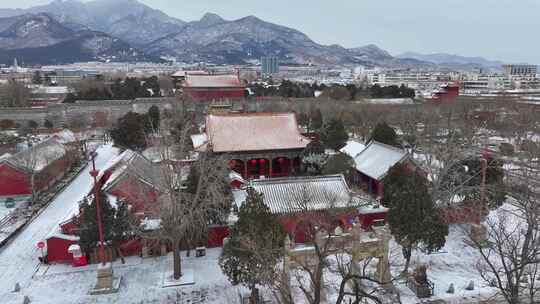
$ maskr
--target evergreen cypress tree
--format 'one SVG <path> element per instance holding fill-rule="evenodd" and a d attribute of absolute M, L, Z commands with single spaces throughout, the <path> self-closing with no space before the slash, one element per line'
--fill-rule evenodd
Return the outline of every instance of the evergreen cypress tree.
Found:
<path fill-rule="evenodd" d="M 302 154 L 302 162 L 306 171 L 310 174 L 316 175 L 320 175 L 328 159 L 328 155 L 325 153 L 325 149 L 323 145 L 318 141 L 314 140 L 307 145 Z"/>
<path fill-rule="evenodd" d="M 377 124 L 375 128 L 373 129 L 370 141 L 373 140 L 382 143 L 398 147 L 400 146 L 399 142 L 398 137 L 394 129 L 387 124 L 386 122 L 382 122 L 382 123 Z"/>
<path fill-rule="evenodd" d="M 45 120 L 43 126 L 48 129 L 52 129 L 54 127 L 53 123 L 49 120 Z"/>
<path fill-rule="evenodd" d="M 224 246 L 219 262 L 221 269 L 227 276 L 233 285 L 241 284 L 249 288 L 251 291 L 252 300 L 256 299 L 258 294 L 257 286 L 263 285 L 269 283 L 272 279 L 274 268 L 283 253 L 283 245 L 285 234 L 280 224 L 263 201 L 263 196 L 252 189 L 248 189 L 248 194 L 246 200 L 238 212 L 238 220 L 231 229 L 231 231 L 228 242 Z"/>
<path fill-rule="evenodd" d="M 116 145 L 123 148 L 126 148 L 137 151 L 140 151 L 145 149 L 147 145 L 145 135 L 145 127 L 146 115 L 133 112 L 129 112 L 119 119 L 115 128 L 110 131 L 111 137 Z"/>
<path fill-rule="evenodd" d="M 114 220 L 111 227 L 111 240 L 114 247 L 121 259 L 122 263 L 125 263 L 123 256 L 120 249 L 122 242 L 130 238 L 132 234 L 131 223 L 131 214 L 129 210 L 129 205 L 125 201 L 121 200 L 117 204 L 116 210 L 114 210 Z"/>
<path fill-rule="evenodd" d="M 82 209 L 80 228 L 79 234 L 80 238 L 79 244 L 84 252 L 89 253 L 98 246 L 99 240 L 99 231 L 97 223 L 97 205 L 94 198 L 94 201 L 83 204 Z M 113 227 L 115 212 L 108 200 L 106 195 L 100 192 L 101 217 L 103 228 L 104 241 L 113 239 Z"/>
<path fill-rule="evenodd" d="M 330 120 L 325 124 L 324 129 L 321 135 L 321 139 L 326 148 L 330 148 L 337 151 L 345 146 L 348 139 L 348 134 L 346 131 L 342 121 L 335 118 Z"/>
<path fill-rule="evenodd" d="M 427 182 L 425 178 L 415 171 L 411 172 L 405 165 L 399 164 L 390 169 L 389 173 L 384 180 L 384 191 L 382 202 L 385 206 L 389 207 L 387 218 L 391 231 L 396 240 L 402 247 L 403 255 L 406 261 L 404 272 L 408 271 L 412 250 L 420 246 L 428 252 L 432 252 L 438 250 L 444 246 L 448 232 L 448 226 L 441 222 L 431 196 L 428 191 Z"/>
<path fill-rule="evenodd" d="M 310 130 L 314 130 L 316 131 L 321 129 L 323 125 L 323 117 L 321 112 L 319 108 L 315 108 L 317 109 L 312 110 L 310 114 L 311 123 L 310 124 Z"/>
<path fill-rule="evenodd" d="M 353 171 L 354 164 L 354 160 L 349 156 L 343 153 L 339 153 L 328 158 L 323 168 L 322 173 L 326 175 L 339 174 L 343 174 L 346 178 L 350 177 Z"/>

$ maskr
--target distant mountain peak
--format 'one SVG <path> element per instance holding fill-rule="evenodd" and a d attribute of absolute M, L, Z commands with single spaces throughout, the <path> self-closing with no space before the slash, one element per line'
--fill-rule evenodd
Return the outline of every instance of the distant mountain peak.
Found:
<path fill-rule="evenodd" d="M 257 17 L 253 15 L 250 15 L 239 19 L 238 21 L 242 21 L 255 22 L 264 22 L 264 21 Z"/>
<path fill-rule="evenodd" d="M 371 58 L 375 58 L 379 60 L 386 60 L 394 58 L 386 51 L 374 44 L 370 44 L 363 46 L 350 49 L 350 51 L 354 53 L 355 56 L 363 57 L 366 56 Z"/>
<path fill-rule="evenodd" d="M 160 11 L 152 8 L 137 0 L 92 0 L 88 1 L 76 0 L 56 0 L 48 4 L 32 7 L 28 9 L 10 10 L 0 10 L 0 15 L 5 17 L 21 15 L 28 13 L 48 13 L 55 19 L 64 25 L 76 31 L 86 29 L 90 29 L 103 32 L 126 41 L 135 46 L 142 46 L 154 40 L 180 31 L 185 24 L 184 21 L 171 17 Z"/>
<path fill-rule="evenodd" d="M 208 25 L 208 26 L 223 22 L 225 21 L 222 17 L 214 13 L 211 13 L 209 12 L 205 14 L 199 21 L 200 24 Z"/>
<path fill-rule="evenodd" d="M 482 57 L 470 57 L 453 54 L 441 53 L 424 54 L 412 52 L 407 52 L 396 56 L 399 58 L 410 58 L 434 63 L 440 65 L 452 67 L 479 67 L 499 69 L 503 63 L 499 61 L 495 61 L 486 59 Z"/>

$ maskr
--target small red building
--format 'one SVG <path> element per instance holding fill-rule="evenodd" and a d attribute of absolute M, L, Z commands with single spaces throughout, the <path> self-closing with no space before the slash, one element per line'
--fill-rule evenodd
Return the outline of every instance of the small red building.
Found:
<path fill-rule="evenodd" d="M 71 150 L 54 138 L 49 138 L 27 149 L 7 157 L 0 158 L 0 203 L 8 199 L 14 200 L 16 202 L 23 202 L 29 200 L 32 195 L 32 183 L 37 193 L 47 189 L 63 177 L 70 169 L 73 164 L 79 157 L 78 151 Z"/>
<path fill-rule="evenodd" d="M 238 75 L 203 75 L 187 74 L 185 77 L 185 81 L 183 85 L 183 93 L 191 99 L 195 101 L 209 101 L 232 100 L 239 100 L 245 98 L 245 86 L 239 79 Z"/>
<path fill-rule="evenodd" d="M 415 166 L 406 150 L 375 141 L 371 141 L 362 152 L 357 155 L 354 159 L 356 171 L 352 178 L 353 182 L 363 190 L 378 197 L 382 197 L 384 185 L 383 184 L 383 180 L 390 168 L 399 163 L 406 163 Z"/>
<path fill-rule="evenodd" d="M 50 235 L 46 240 L 46 249 L 47 261 L 50 263 L 73 263 L 73 254 L 68 251 L 69 247 L 78 243 L 80 237 L 73 235 L 69 235 L 60 233 L 56 233 Z"/>
<path fill-rule="evenodd" d="M 446 103 L 455 101 L 459 95 L 460 89 L 459 85 L 453 84 L 446 84 L 441 86 L 441 88 L 436 91 L 432 94 L 432 99 L 437 102 Z"/>

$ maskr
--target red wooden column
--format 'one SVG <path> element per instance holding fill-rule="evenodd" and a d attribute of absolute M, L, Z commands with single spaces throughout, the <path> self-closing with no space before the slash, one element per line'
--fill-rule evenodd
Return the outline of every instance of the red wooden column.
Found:
<path fill-rule="evenodd" d="M 295 162 L 295 158 L 287 158 L 288 162 L 287 171 L 287 176 L 291 176 L 291 172 Z"/>
<path fill-rule="evenodd" d="M 273 176 L 273 170 L 272 166 L 273 162 L 273 158 L 271 156 L 269 166 L 269 177 L 272 178 Z"/>

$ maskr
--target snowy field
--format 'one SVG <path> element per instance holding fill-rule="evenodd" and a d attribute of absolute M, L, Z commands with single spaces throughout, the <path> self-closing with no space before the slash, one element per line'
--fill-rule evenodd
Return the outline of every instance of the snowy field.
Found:
<path fill-rule="evenodd" d="M 32 281 L 32 277 L 36 271 L 39 265 L 38 257 L 41 255 L 36 247 L 37 242 L 43 241 L 50 232 L 69 214 L 78 207 L 77 203 L 90 191 L 93 182 L 89 172 L 89 165 L 72 182 L 72 183 L 59 194 L 41 214 L 24 228 L 22 232 L 6 246 L 0 250 L 0 297 L 13 289 L 17 281 L 23 289 L 28 288 Z M 105 146 L 98 149 L 97 165 L 99 169 L 112 158 L 117 155 L 118 151 L 110 146 Z"/>
<path fill-rule="evenodd" d="M 122 282 L 118 293 L 109 295 L 91 296 L 87 294 L 95 283 L 96 277 L 95 265 L 81 268 L 76 268 L 66 265 L 41 266 L 30 283 L 18 293 L 9 295 L 13 304 L 23 296 L 28 296 L 33 303 L 54 304 L 95 304 L 115 303 L 128 304 L 151 303 L 179 303 L 186 304 L 205 303 L 212 304 L 237 303 L 238 297 L 238 289 L 232 286 L 221 272 L 218 263 L 218 259 L 222 249 L 209 249 L 205 257 L 197 258 L 193 257 L 193 251 L 190 258 L 186 258 L 183 252 L 182 257 L 182 267 L 186 270 L 193 270 L 195 285 L 180 287 L 162 287 L 163 274 L 172 268 L 172 256 L 141 259 L 143 258 L 136 257 L 127 258 L 125 266 L 116 261 L 113 267 L 116 276 L 122 276 Z"/>
<path fill-rule="evenodd" d="M 487 286 L 476 270 L 476 266 L 481 257 L 477 251 L 464 243 L 466 226 L 458 225 L 452 225 L 445 246 L 437 253 L 429 254 L 424 254 L 418 251 L 414 251 L 411 261 L 409 272 L 413 271 L 416 265 L 422 264 L 426 264 L 428 277 L 435 285 L 434 296 L 428 300 L 442 299 L 450 303 L 459 303 L 469 299 L 486 298 L 494 294 L 496 290 Z M 391 255 L 392 271 L 394 276 L 398 276 L 403 269 L 404 263 L 401 251 L 401 247 L 394 242 L 391 242 Z M 402 302 L 406 304 L 419 303 L 419 299 L 415 297 L 412 291 L 401 281 L 395 285 L 400 291 Z M 474 281 L 475 290 L 471 291 L 464 290 L 471 280 Z M 455 294 L 450 294 L 446 293 L 451 283 L 455 285 Z"/>

